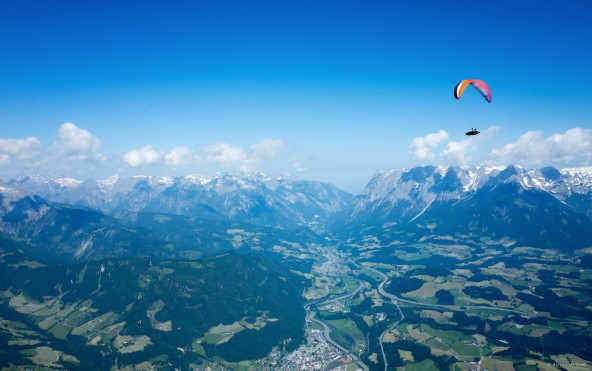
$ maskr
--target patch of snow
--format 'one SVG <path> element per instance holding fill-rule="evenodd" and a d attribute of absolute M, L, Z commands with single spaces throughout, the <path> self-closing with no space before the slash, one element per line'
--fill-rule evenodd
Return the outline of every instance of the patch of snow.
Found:
<path fill-rule="evenodd" d="M 498 173 L 506 169 L 508 167 L 506 166 L 484 166 L 486 167 L 481 167 L 482 170 L 485 175 L 489 175 L 493 173 Z"/>
<path fill-rule="evenodd" d="M 108 188 L 112 188 L 117 181 L 119 180 L 119 176 L 115 175 L 105 179 L 96 181 L 100 188 L 104 188 L 102 187 Z"/>
<path fill-rule="evenodd" d="M 63 178 L 54 179 L 56 180 L 54 181 L 64 187 L 75 187 L 84 182 L 76 179 L 65 177 Z"/>
<path fill-rule="evenodd" d="M 212 177 L 196 174 L 191 174 L 193 175 L 188 175 L 184 177 L 186 179 L 192 183 L 195 184 L 205 185 L 212 181 Z"/>
<path fill-rule="evenodd" d="M 445 175 L 449 168 L 449 166 L 439 166 L 436 168 L 436 172 L 443 176 Z"/>
<path fill-rule="evenodd" d="M 161 185 L 170 186 L 174 184 L 174 182 L 173 177 L 169 176 L 162 176 L 164 177 L 159 177 L 155 179 L 156 183 L 157 184 Z"/>
<path fill-rule="evenodd" d="M 545 185 L 544 185 L 539 179 L 531 177 L 531 179 L 534 184 L 537 188 L 544 188 Z"/>
<path fill-rule="evenodd" d="M 468 183 L 463 186 L 463 191 L 466 192 L 476 189 L 479 174 L 475 171 L 469 170 L 468 173 Z"/>
<path fill-rule="evenodd" d="M 567 175 L 574 177 L 572 176 L 577 176 L 592 177 L 592 166 L 586 166 L 584 167 L 566 168 L 559 170 L 562 175 L 568 174 Z"/>

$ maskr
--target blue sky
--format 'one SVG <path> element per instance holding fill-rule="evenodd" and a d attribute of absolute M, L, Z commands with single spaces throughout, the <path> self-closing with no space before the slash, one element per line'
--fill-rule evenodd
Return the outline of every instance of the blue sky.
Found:
<path fill-rule="evenodd" d="M 198 1 L 194 2 L 38 1 L 0 0 L 0 169 L 3 179 L 25 173 L 52 173 L 84 179 L 120 175 L 212 174 L 217 171 L 262 171 L 269 174 L 294 173 L 300 178 L 326 181 L 352 192 L 360 192 L 375 171 L 429 164 L 440 165 L 520 164 L 526 166 L 592 166 L 592 58 L 590 17 L 592 5 L 589 1 L 412 2 L 296 1 Z M 474 89 L 467 90 L 460 101 L 451 94 L 457 81 L 476 77 L 489 83 L 494 99 L 489 105 Z M 463 134 L 475 125 L 483 134 L 469 139 Z"/>

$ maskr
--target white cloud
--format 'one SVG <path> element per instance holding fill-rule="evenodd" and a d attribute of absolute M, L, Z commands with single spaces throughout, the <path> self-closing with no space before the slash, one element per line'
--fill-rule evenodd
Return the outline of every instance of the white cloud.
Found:
<path fill-rule="evenodd" d="M 0 163 L 5 173 L 13 175 L 32 172 L 43 173 L 77 173 L 81 174 L 86 173 L 92 169 L 96 170 L 95 165 L 102 165 L 107 158 L 99 152 L 101 142 L 97 137 L 87 130 L 82 129 L 67 121 L 58 128 L 56 141 L 49 145 L 44 144 L 37 138 L 32 136 L 20 139 L 6 139 L 0 138 Z"/>
<path fill-rule="evenodd" d="M 238 162 L 245 162 L 247 158 L 246 152 L 242 148 L 233 146 L 227 143 L 216 143 L 211 145 L 204 148 L 205 158 L 206 162 L 219 162 L 223 163 Z"/>
<path fill-rule="evenodd" d="M 12 157 L 18 160 L 29 160 L 39 155 L 43 149 L 42 143 L 35 137 L 28 137 L 23 139 L 0 139 L 0 153 L 7 162 Z"/>
<path fill-rule="evenodd" d="M 435 148 L 442 142 L 448 140 L 448 133 L 443 130 L 438 131 L 440 132 L 428 134 L 423 137 L 418 137 L 414 138 L 409 147 L 411 153 L 415 156 L 422 160 L 434 160 L 434 153 L 431 151 Z"/>
<path fill-rule="evenodd" d="M 199 155 L 193 150 L 187 147 L 176 147 L 167 154 L 166 154 L 164 159 L 166 164 L 172 166 L 176 166 L 188 164 L 195 163 L 199 161 Z"/>
<path fill-rule="evenodd" d="M 98 161 L 102 161 L 107 158 L 98 151 L 101 145 L 101 141 L 89 131 L 80 128 L 70 122 L 66 122 L 59 127 L 58 132 L 59 141 L 52 148 L 57 151 L 58 157 L 64 157 L 70 160 L 83 161 L 81 160 Z"/>
<path fill-rule="evenodd" d="M 553 134 L 544 138 L 542 131 L 529 131 L 520 136 L 516 142 L 507 144 L 502 147 L 493 149 L 489 155 L 491 162 L 502 163 L 513 163 L 525 165 L 537 165 L 553 163 L 574 165 L 583 164 L 589 164 L 592 159 L 592 129 L 588 129 L 578 128 L 571 129 L 562 134 Z"/>
<path fill-rule="evenodd" d="M 178 166 L 190 164 L 197 164 L 201 165 L 212 164 L 224 164 L 247 165 L 275 159 L 281 154 L 285 146 L 285 142 L 280 139 L 264 139 L 250 146 L 249 150 L 226 143 L 215 143 L 204 147 L 198 150 L 183 146 L 176 147 L 166 154 L 155 149 L 150 145 L 130 151 L 124 156 L 124 160 L 129 166 L 136 167 L 152 164 L 163 164 L 169 166 Z"/>
<path fill-rule="evenodd" d="M 441 156 L 449 162 L 449 163 L 457 165 L 463 165 L 468 163 L 472 159 L 470 155 L 469 157 L 467 154 L 473 145 L 472 139 L 466 139 L 462 141 L 452 141 L 447 143 L 445 149 L 441 152 Z"/>
<path fill-rule="evenodd" d="M 274 159 L 278 157 L 281 153 L 285 146 L 285 142 L 280 139 L 264 139 L 259 142 L 252 145 L 249 155 L 251 161 L 255 161 L 269 159 Z"/>
<path fill-rule="evenodd" d="M 137 167 L 145 165 L 150 165 L 159 164 L 163 162 L 163 154 L 155 149 L 150 145 L 147 145 L 141 148 L 132 150 L 125 154 L 123 158 L 128 165 L 132 167 Z"/>
<path fill-rule="evenodd" d="M 293 169 L 297 172 L 303 172 L 307 170 L 308 169 L 301 164 L 302 163 L 297 162 L 293 164 Z"/>
<path fill-rule="evenodd" d="M 107 157 L 100 152 L 102 141 L 91 132 L 81 128 L 70 122 L 66 122 L 58 127 L 56 140 L 47 146 L 34 136 L 19 139 L 0 138 L 0 165 L 4 174 L 12 174 L 11 176 L 25 172 L 76 174 L 87 177 L 89 172 L 105 171 L 109 168 L 117 165 L 106 161 Z M 119 158 L 126 166 L 136 168 L 147 165 L 161 165 L 173 167 L 188 165 L 209 166 L 224 166 L 242 168 L 274 160 L 282 154 L 286 144 L 282 139 L 264 139 L 245 147 L 235 146 L 224 142 L 216 143 L 199 148 L 192 148 L 184 146 L 178 146 L 169 151 L 162 151 L 150 145 L 139 148 L 132 149 Z"/>
<path fill-rule="evenodd" d="M 227 143 L 218 143 L 208 146 L 203 149 L 204 155 L 203 157 L 205 162 L 214 162 L 231 163 L 250 164 L 260 162 L 266 160 L 272 160 L 278 157 L 282 152 L 285 146 L 285 142 L 280 139 L 264 139 L 252 145 L 251 145 L 249 150 L 247 151 L 240 147 L 233 146 Z"/>

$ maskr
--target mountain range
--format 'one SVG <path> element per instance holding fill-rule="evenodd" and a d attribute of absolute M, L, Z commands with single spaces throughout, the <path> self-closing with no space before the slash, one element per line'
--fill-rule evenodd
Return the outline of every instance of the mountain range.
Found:
<path fill-rule="evenodd" d="M 516 243 L 542 247 L 552 247 L 571 251 L 580 248 L 592 246 L 592 168 L 588 167 L 559 170 L 551 167 L 528 169 L 516 166 L 484 167 L 441 167 L 425 166 L 405 170 L 377 173 L 371 180 L 362 194 L 356 197 L 350 206 L 333 219 L 332 230 L 354 236 L 369 227 L 403 230 L 422 236 L 429 234 L 471 234 L 499 239 L 507 236 Z"/>
<path fill-rule="evenodd" d="M 6 186 L 19 189 L 53 202 L 92 208 L 108 214 L 118 211 L 143 212 L 152 212 L 201 217 L 216 220 L 229 220 L 259 225 L 292 229 L 304 226 L 317 229 L 324 224 L 328 217 L 347 206 L 353 199 L 352 195 L 326 183 L 285 178 L 269 178 L 259 172 L 240 176 L 231 174 L 222 174 L 212 177 L 197 175 L 177 177 L 159 177 L 139 176 L 128 178 L 113 177 L 103 180 L 87 180 L 83 181 L 67 178 L 24 177 L 6 182 Z"/>
<path fill-rule="evenodd" d="M 517 166 L 447 167 L 422 166 L 408 169 L 376 173 L 360 195 L 354 196 L 326 183 L 288 178 L 270 178 L 261 173 L 245 174 L 221 174 L 211 177 L 197 175 L 177 177 L 156 177 L 140 176 L 128 178 L 111 177 L 105 180 L 77 180 L 69 178 L 24 177 L 6 181 L 0 191 L 3 202 L 0 211 L 3 232 L 14 233 L 26 223 L 16 221 L 27 216 L 30 224 L 43 213 L 38 210 L 68 208 L 91 220 L 120 224 L 122 228 L 144 228 L 129 222 L 121 223 L 128 213 L 146 213 L 174 215 L 193 218 L 191 223 L 210 221 L 244 223 L 251 226 L 289 230 L 308 228 L 318 233 L 330 232 L 345 235 L 356 235 L 369 228 L 406 230 L 419 236 L 430 233 L 451 234 L 457 233 L 486 235 L 492 238 L 508 237 L 517 243 L 545 247 L 556 247 L 571 250 L 592 245 L 592 167 L 571 168 L 559 170 L 552 167 L 529 169 Z M 85 243 L 80 239 L 78 246 Z"/>

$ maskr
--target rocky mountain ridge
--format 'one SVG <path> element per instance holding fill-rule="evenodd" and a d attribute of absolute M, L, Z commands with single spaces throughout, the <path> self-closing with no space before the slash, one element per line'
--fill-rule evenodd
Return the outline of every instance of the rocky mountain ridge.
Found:
<path fill-rule="evenodd" d="M 334 230 L 346 236 L 358 235 L 368 228 L 388 229 L 406 231 L 419 238 L 433 233 L 451 235 L 459 233 L 492 238 L 509 238 L 516 243 L 541 247 L 551 247 L 569 251 L 592 246 L 592 167 L 559 170 L 551 167 L 528 169 L 516 166 L 498 167 L 441 167 L 425 166 L 406 170 L 377 173 L 369 183 L 365 191 L 357 197 L 346 211 L 337 216 L 333 224 Z"/>
<path fill-rule="evenodd" d="M 481 166 L 440 167 L 427 166 L 376 173 L 368 184 L 364 192 L 356 197 L 346 214 L 345 220 L 349 223 L 386 214 L 398 205 L 407 207 L 398 213 L 391 222 L 408 222 L 420 216 L 432 202 L 458 199 L 472 195 L 501 174 L 507 178 L 503 180 L 517 182 L 523 189 L 537 189 L 548 193 L 560 201 L 577 208 L 577 203 L 571 200 L 586 198 L 592 199 L 592 167 L 570 168 L 559 170 L 552 167 L 546 167 L 539 169 L 529 169 L 511 165 L 509 166 Z M 591 210 L 587 209 L 586 214 L 592 217 Z"/>

